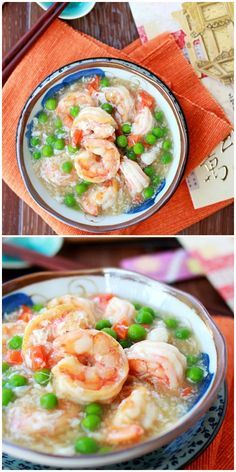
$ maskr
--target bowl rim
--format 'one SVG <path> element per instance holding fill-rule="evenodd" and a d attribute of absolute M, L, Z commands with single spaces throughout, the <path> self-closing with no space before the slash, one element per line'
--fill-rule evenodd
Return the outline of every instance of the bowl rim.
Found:
<path fill-rule="evenodd" d="M 57 464 L 63 466 L 63 464 L 70 466 L 71 468 L 82 467 L 100 466 L 123 462 L 140 456 L 163 446 L 169 443 L 184 433 L 189 429 L 203 416 L 213 403 L 217 395 L 219 389 L 225 378 L 227 362 L 227 351 L 224 337 L 206 309 L 198 299 L 188 293 L 136 272 L 110 267 L 103 268 L 90 269 L 71 271 L 59 271 L 39 272 L 23 276 L 4 283 L 2 289 L 3 297 L 28 285 L 35 283 L 59 278 L 89 275 L 101 276 L 105 277 L 106 274 L 117 275 L 143 281 L 145 283 L 151 285 L 157 284 L 169 293 L 176 295 L 185 303 L 195 308 L 197 314 L 205 323 L 207 327 L 212 333 L 217 355 L 217 366 L 214 379 L 213 379 L 203 403 L 199 403 L 185 422 L 178 425 L 157 438 L 153 438 L 145 442 L 126 449 L 100 455 L 94 454 L 83 456 L 69 456 L 44 453 L 14 444 L 3 440 L 3 452 L 14 455 L 15 450 L 19 453 L 15 457 L 23 459 L 27 452 L 30 456 L 30 461 L 47 465 Z"/>
<path fill-rule="evenodd" d="M 154 73 L 148 69 L 134 62 L 112 57 L 97 57 L 93 58 L 83 59 L 66 64 L 57 69 L 48 75 L 36 86 L 27 99 L 22 110 L 18 121 L 16 133 L 16 154 L 18 167 L 23 181 L 27 191 L 35 203 L 49 214 L 59 221 L 77 229 L 94 233 L 103 233 L 124 229 L 137 224 L 145 220 L 158 212 L 160 208 L 166 204 L 176 191 L 182 179 L 187 163 L 189 152 L 189 135 L 187 123 L 185 116 L 179 102 L 170 88 Z M 158 85 L 164 94 L 165 101 L 168 98 L 172 106 L 172 110 L 175 114 L 175 120 L 177 121 L 180 133 L 180 141 L 182 141 L 179 165 L 176 171 L 175 176 L 170 185 L 159 201 L 155 203 L 140 215 L 129 221 L 119 223 L 103 225 L 103 226 L 77 222 L 63 215 L 46 203 L 32 184 L 29 176 L 26 170 L 24 162 L 23 139 L 27 122 L 31 109 L 31 105 L 36 103 L 47 89 L 49 83 L 51 85 L 58 80 L 59 76 L 63 77 L 74 73 L 72 68 L 78 66 L 92 67 L 91 63 L 101 63 L 105 62 L 104 68 L 108 63 L 122 67 L 123 64 L 130 69 L 133 74 L 144 76 L 145 80 L 153 84 Z"/>

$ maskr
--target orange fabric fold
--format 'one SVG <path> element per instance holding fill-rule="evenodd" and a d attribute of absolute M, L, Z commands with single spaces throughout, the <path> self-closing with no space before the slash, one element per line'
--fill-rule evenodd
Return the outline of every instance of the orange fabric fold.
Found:
<path fill-rule="evenodd" d="M 87 234 L 70 227 L 58 221 L 43 210 L 33 201 L 25 188 L 17 165 L 15 151 L 15 139 L 17 123 L 22 109 L 26 100 L 38 83 L 50 73 L 63 65 L 83 58 L 100 57 L 115 57 L 135 62 L 142 65 L 159 76 L 174 92 L 185 114 L 188 126 L 190 142 L 190 148 L 189 157 L 185 171 L 184 178 L 209 155 L 221 140 L 225 139 L 230 132 L 232 127 L 221 108 L 201 83 L 174 40 L 170 34 L 165 33 L 143 45 L 137 40 L 122 51 L 117 50 L 73 29 L 57 19 L 25 56 L 5 85 L 3 91 L 3 178 L 10 188 L 49 224 L 57 234 L 70 235 Z M 158 213 L 142 223 L 120 231 L 112 232 L 112 234 L 176 234 L 181 230 L 229 204 L 232 200 L 225 201 L 198 210 L 194 210 L 185 181 L 183 181 L 171 199 Z"/>

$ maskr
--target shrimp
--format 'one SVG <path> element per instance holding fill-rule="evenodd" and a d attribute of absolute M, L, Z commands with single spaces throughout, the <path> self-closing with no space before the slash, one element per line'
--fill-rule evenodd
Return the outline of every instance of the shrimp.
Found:
<path fill-rule="evenodd" d="M 122 161 L 121 166 L 120 164 L 120 169 L 125 179 L 131 195 L 134 196 L 137 194 L 142 192 L 144 188 L 148 187 L 150 182 L 150 178 L 145 174 L 139 165 L 135 162 L 129 159 L 125 156 Z"/>
<path fill-rule="evenodd" d="M 81 179 L 89 181 L 95 183 L 100 183 L 112 179 L 116 175 L 120 165 L 120 156 L 119 152 L 114 144 L 108 141 L 100 139 L 93 139 L 87 138 L 83 140 L 84 150 L 79 151 L 75 158 L 75 167 L 78 175 Z"/>
<path fill-rule="evenodd" d="M 63 153 L 63 154 L 49 158 L 42 159 L 41 164 L 40 170 L 40 174 L 43 180 L 48 183 L 55 186 L 65 187 L 71 184 L 76 184 L 77 180 L 77 174 L 74 168 L 72 168 L 72 172 L 68 173 L 63 172 L 62 167 L 63 162 L 68 161 L 68 156 Z"/>
<path fill-rule="evenodd" d="M 65 95 L 60 99 L 56 109 L 56 112 L 60 119 L 62 120 L 63 124 L 69 128 L 71 128 L 73 122 L 73 118 L 70 113 L 70 109 L 75 106 L 82 108 L 90 106 L 96 106 L 97 102 L 95 98 L 91 97 L 91 95 L 86 91 L 81 91 L 77 90 L 79 91 L 70 92 Z"/>
<path fill-rule="evenodd" d="M 156 146 L 151 147 L 148 151 L 144 152 L 141 156 L 141 160 L 143 164 L 148 165 L 152 164 L 156 159 L 160 153 L 160 152 L 162 145 L 162 140 L 155 145 Z"/>
<path fill-rule="evenodd" d="M 7 343 L 9 339 L 16 335 L 20 336 L 22 335 L 23 336 L 27 323 L 22 320 L 20 320 L 15 322 L 3 323 L 2 328 L 2 345 L 3 343 L 2 351 L 3 355 L 6 355 L 7 349 Z"/>
<path fill-rule="evenodd" d="M 155 412 L 156 407 L 153 401 L 150 393 L 146 387 L 141 386 L 134 389 L 130 395 L 121 402 L 116 411 L 113 421 L 113 425 L 108 432 L 107 441 L 112 444 L 133 443 L 138 442 L 145 432 L 147 432 L 152 427 L 156 417 Z"/>
<path fill-rule="evenodd" d="M 83 210 L 89 214 L 97 217 L 99 213 L 102 209 L 104 211 L 111 207 L 115 207 L 118 195 L 119 185 L 117 179 L 112 179 L 111 181 L 107 181 L 102 185 L 95 187 L 90 188 L 82 197 L 80 201 L 80 205 L 82 206 Z"/>
<path fill-rule="evenodd" d="M 111 115 L 101 108 L 97 107 L 87 107 L 82 109 L 74 121 L 71 130 L 72 144 L 74 144 L 74 136 L 77 130 L 81 130 L 83 133 L 83 137 L 91 135 L 91 137 L 104 139 L 112 137 L 114 140 L 114 133 L 117 126 L 116 122 Z"/>
<path fill-rule="evenodd" d="M 59 306 L 59 305 L 72 304 L 81 309 L 86 311 L 87 315 L 89 313 L 91 318 L 91 313 L 93 317 L 94 311 L 94 307 L 95 307 L 94 303 L 87 299 L 79 297 L 79 296 L 68 294 L 62 296 L 56 297 L 50 300 L 47 305 L 48 308 L 51 308 Z"/>
<path fill-rule="evenodd" d="M 184 374 L 186 367 L 186 357 L 174 346 L 164 342 L 155 342 L 146 340 L 137 343 L 125 351 L 129 361 L 130 373 L 140 378 L 155 384 L 162 383 L 171 389 L 177 388 L 182 382 L 184 378 Z"/>
<path fill-rule="evenodd" d="M 169 339 L 169 333 L 163 321 L 158 321 L 155 328 L 150 331 L 149 332 L 146 339 L 150 341 L 154 341 L 163 342 L 167 343 Z"/>
<path fill-rule="evenodd" d="M 125 354 L 119 343 L 109 335 L 100 331 L 78 329 L 72 332 L 67 333 L 57 338 L 53 343 L 53 349 L 57 352 L 57 356 L 63 358 L 52 368 L 53 380 L 53 387 L 58 397 L 78 403 L 86 404 L 93 401 L 106 402 L 110 401 L 116 397 L 120 391 L 128 375 L 128 362 Z"/>
<path fill-rule="evenodd" d="M 114 296 L 111 299 L 108 303 L 105 312 L 105 318 L 107 319 L 113 324 L 117 323 L 124 320 L 128 322 L 128 324 L 131 324 L 134 318 L 135 313 L 135 309 L 133 305 L 129 302 L 120 298 Z"/>
<path fill-rule="evenodd" d="M 116 107 L 116 116 L 118 123 L 122 123 L 133 120 L 135 112 L 134 100 L 129 91 L 125 86 L 121 85 L 120 86 L 104 87 L 103 92 L 107 101 Z"/>
<path fill-rule="evenodd" d="M 24 397 L 18 398 L 14 403 L 11 408 L 6 410 L 6 426 L 13 436 L 14 436 L 18 439 L 20 434 L 25 437 L 36 440 L 42 438 L 42 435 L 52 438 L 61 434 L 64 434 L 70 425 L 71 420 L 79 414 L 80 410 L 79 406 L 65 401 L 60 401 L 57 409 L 51 411 L 43 409 L 36 405 L 36 401 L 33 401 L 31 392 L 24 394 Z"/>
<path fill-rule="evenodd" d="M 136 116 L 132 125 L 132 134 L 137 135 L 142 135 L 142 136 L 146 134 L 153 128 L 155 121 L 153 116 L 149 108 L 148 107 L 144 107 Z"/>

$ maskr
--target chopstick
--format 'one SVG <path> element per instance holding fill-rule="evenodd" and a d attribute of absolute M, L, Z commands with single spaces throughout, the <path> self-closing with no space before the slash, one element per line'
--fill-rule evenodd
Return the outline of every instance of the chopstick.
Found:
<path fill-rule="evenodd" d="M 32 250 L 27 249 L 22 247 L 9 244 L 3 242 L 2 249 L 2 253 L 13 257 L 17 257 L 31 263 L 31 264 L 39 266 L 49 270 L 61 271 L 66 270 L 77 270 L 83 268 L 87 268 L 79 263 L 72 261 L 60 256 L 49 257 Z"/>
<path fill-rule="evenodd" d="M 42 34 L 50 25 L 60 14 L 64 10 L 67 5 L 68 7 L 68 2 L 61 2 L 59 3 L 55 3 L 45 12 L 31 29 L 23 35 L 23 36 L 15 45 L 6 56 L 3 61 L 2 65 L 3 69 L 2 78 L 2 84 L 4 85 L 6 81 L 15 68 L 22 58 L 28 51 Z"/>

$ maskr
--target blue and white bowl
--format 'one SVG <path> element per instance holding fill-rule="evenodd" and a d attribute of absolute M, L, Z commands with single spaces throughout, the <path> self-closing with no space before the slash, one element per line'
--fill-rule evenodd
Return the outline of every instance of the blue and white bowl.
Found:
<path fill-rule="evenodd" d="M 167 432 L 140 444 L 117 451 L 101 455 L 71 456 L 46 454 L 28 449 L 3 441 L 3 451 L 11 456 L 31 462 L 57 468 L 91 468 L 101 467 L 133 459 L 160 448 L 176 440 L 181 448 L 186 437 L 183 433 L 192 430 L 198 423 L 213 404 L 216 398 L 225 376 L 226 364 L 226 351 L 224 339 L 208 313 L 201 303 L 190 295 L 136 273 L 114 268 L 101 269 L 75 272 L 46 272 L 21 277 L 3 285 L 3 313 L 15 310 L 20 304 L 44 303 L 51 298 L 68 293 L 82 296 L 88 294 L 107 292 L 145 304 L 152 306 L 157 310 L 168 312 L 176 318 L 181 320 L 193 330 L 197 338 L 204 357 L 208 373 L 202 382 L 198 397 L 188 412 L 175 423 Z"/>
<path fill-rule="evenodd" d="M 186 164 L 188 152 L 188 137 L 187 128 L 183 113 L 175 97 L 166 85 L 154 74 L 140 66 L 127 61 L 110 58 L 97 58 L 93 59 L 86 59 L 66 65 L 45 78 L 36 88 L 28 99 L 22 111 L 19 121 L 16 139 L 18 165 L 25 185 L 31 196 L 37 204 L 60 221 L 76 228 L 97 233 L 121 229 L 135 224 L 149 217 L 160 209 L 167 201 L 175 191 L 179 184 Z M 96 74 L 101 76 L 105 74 L 109 77 L 113 76 L 139 83 L 142 88 L 153 96 L 164 113 L 173 137 L 173 160 L 166 178 L 160 184 L 154 196 L 127 213 L 113 216 L 103 216 L 93 217 L 85 214 L 56 201 L 34 172 L 29 146 L 29 141 L 33 118 L 41 110 L 45 100 L 63 87 L 84 76 L 89 76 Z"/>

